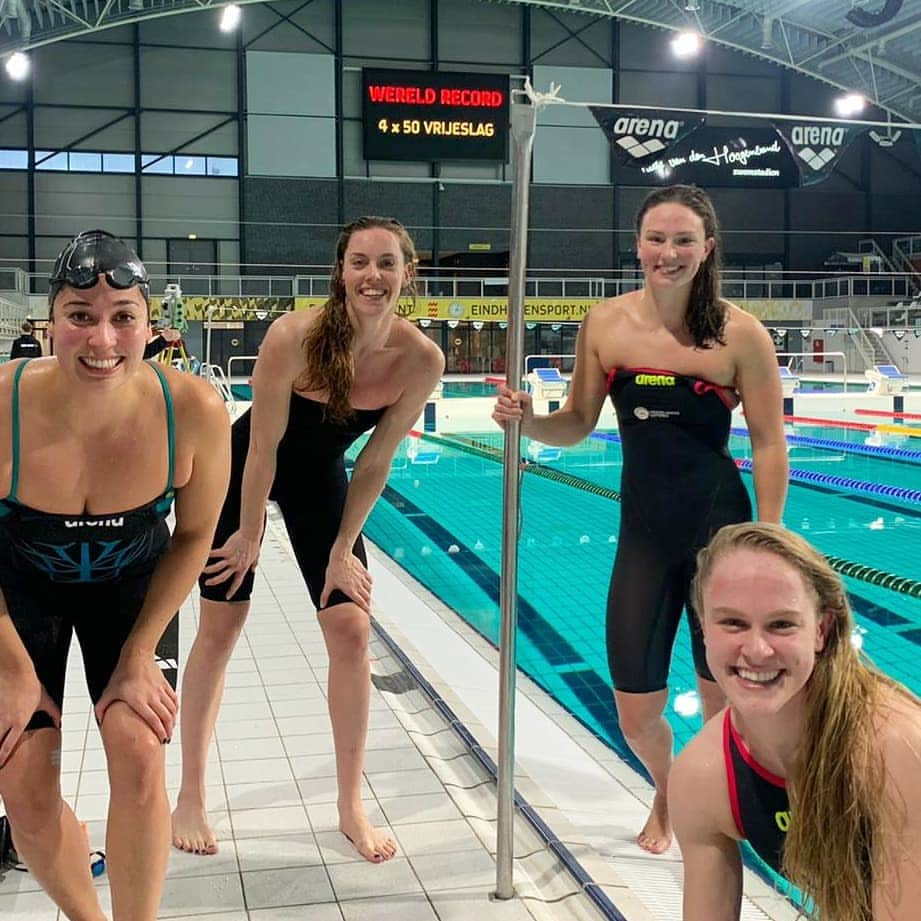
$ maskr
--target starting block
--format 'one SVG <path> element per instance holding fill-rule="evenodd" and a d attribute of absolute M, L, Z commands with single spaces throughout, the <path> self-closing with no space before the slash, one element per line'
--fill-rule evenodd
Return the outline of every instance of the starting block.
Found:
<path fill-rule="evenodd" d="M 909 378 L 894 365 L 875 365 L 874 367 L 865 371 L 865 376 L 868 381 L 868 392 L 877 395 L 901 394 L 908 384 Z"/>
<path fill-rule="evenodd" d="M 790 368 L 785 366 L 779 366 L 779 372 L 782 388 L 782 393 L 784 398 L 792 397 L 800 386 L 800 378 L 793 374 Z"/>
<path fill-rule="evenodd" d="M 540 367 L 533 370 L 526 376 L 532 396 L 539 400 L 560 400 L 565 397 L 568 384 L 557 368 Z"/>

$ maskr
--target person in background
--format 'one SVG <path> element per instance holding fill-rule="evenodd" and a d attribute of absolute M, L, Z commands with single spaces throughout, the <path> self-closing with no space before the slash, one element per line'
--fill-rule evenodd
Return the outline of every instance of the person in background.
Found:
<path fill-rule="evenodd" d="M 28 320 L 24 320 L 21 325 L 21 335 L 12 341 L 10 352 L 10 360 L 26 357 L 38 357 L 42 355 L 42 348 L 41 344 L 34 334 L 34 328 L 32 323 Z"/>
<path fill-rule="evenodd" d="M 165 350 L 171 345 L 174 345 L 181 340 L 181 332 L 177 329 L 167 327 L 156 330 L 158 334 L 151 339 L 147 344 L 144 351 L 144 359 L 149 359 L 155 357 Z"/>

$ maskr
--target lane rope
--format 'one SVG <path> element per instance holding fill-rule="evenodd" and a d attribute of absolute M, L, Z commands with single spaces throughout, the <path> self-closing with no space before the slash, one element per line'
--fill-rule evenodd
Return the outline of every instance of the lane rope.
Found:
<path fill-rule="evenodd" d="M 921 581 L 891 573 L 863 564 L 826 554 L 826 559 L 833 570 L 837 573 L 911 597 L 921 599 Z M 531 462 L 521 464 L 522 471 L 600 496 L 611 501 L 621 502 L 621 495 L 616 491 L 571 474 Z M 437 444 L 501 464 L 503 460 L 503 452 L 486 442 L 475 439 L 468 439 L 457 436 L 446 437 L 427 433 L 420 433 L 420 437 Z M 619 437 L 608 433 L 593 433 L 592 437 L 620 441 Z"/>

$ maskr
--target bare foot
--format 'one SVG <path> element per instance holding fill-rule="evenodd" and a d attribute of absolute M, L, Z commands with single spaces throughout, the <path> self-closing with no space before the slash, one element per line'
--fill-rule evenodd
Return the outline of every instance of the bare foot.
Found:
<path fill-rule="evenodd" d="M 643 849 L 652 854 L 662 854 L 669 848 L 672 838 L 672 832 L 667 810 L 667 799 L 664 794 L 656 793 L 650 815 L 645 825 L 637 837 L 637 843 Z"/>
<path fill-rule="evenodd" d="M 363 811 L 354 816 L 340 815 L 339 830 L 353 845 L 361 856 L 368 861 L 374 863 L 381 863 L 390 859 L 396 854 L 397 848 L 396 842 L 386 833 L 374 828 Z"/>
<path fill-rule="evenodd" d="M 182 851 L 203 855 L 212 855 L 218 852 L 218 846 L 216 836 L 208 823 L 206 814 L 203 808 L 196 806 L 186 806 L 177 802 L 177 806 L 172 815 L 172 840 L 173 846 Z"/>

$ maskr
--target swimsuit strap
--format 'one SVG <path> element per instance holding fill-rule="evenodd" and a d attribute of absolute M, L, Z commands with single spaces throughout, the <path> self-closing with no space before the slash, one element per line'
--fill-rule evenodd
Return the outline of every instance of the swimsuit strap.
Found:
<path fill-rule="evenodd" d="M 10 489 L 7 498 L 9 500 L 15 500 L 18 484 L 20 452 L 20 400 L 19 395 L 20 379 L 25 368 L 31 359 L 27 357 L 17 368 L 13 380 L 11 412 L 11 425 L 12 457 L 10 481 Z"/>
<path fill-rule="evenodd" d="M 168 476 L 166 488 L 162 498 L 171 503 L 174 496 L 174 487 L 173 489 L 175 454 L 175 431 L 174 406 L 171 394 L 164 371 L 157 362 L 149 362 L 150 366 L 154 369 L 158 376 L 165 400 L 167 423 L 168 447 Z"/>

